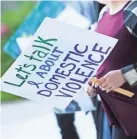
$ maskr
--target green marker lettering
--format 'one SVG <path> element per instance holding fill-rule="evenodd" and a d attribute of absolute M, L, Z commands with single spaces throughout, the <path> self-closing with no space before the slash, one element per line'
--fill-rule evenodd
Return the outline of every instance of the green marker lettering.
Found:
<path fill-rule="evenodd" d="M 49 53 L 42 52 L 42 51 L 37 50 L 33 52 L 33 54 L 37 53 L 37 55 L 41 58 L 45 58 Z"/>
<path fill-rule="evenodd" d="M 58 40 L 54 38 L 45 40 L 40 37 L 39 35 L 38 38 L 40 40 L 35 40 L 35 42 L 38 42 L 46 44 L 50 46 L 52 46 L 54 45 L 48 42 L 54 41 L 56 41 Z"/>
<path fill-rule="evenodd" d="M 30 59 L 31 60 L 35 60 L 41 62 L 42 60 L 37 59 L 32 56 L 24 55 L 26 57 Z"/>

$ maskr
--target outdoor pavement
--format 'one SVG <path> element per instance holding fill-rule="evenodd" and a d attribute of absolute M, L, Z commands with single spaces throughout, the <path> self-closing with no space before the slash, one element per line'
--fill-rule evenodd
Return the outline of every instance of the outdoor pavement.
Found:
<path fill-rule="evenodd" d="M 15 101 L 17 102 L 9 103 L 5 103 L 1 105 L 1 123 L 2 133 L 0 139 L 61 139 L 60 130 L 58 127 L 55 116 L 53 112 L 48 114 L 45 112 L 42 104 L 38 104 L 31 101 Z M 77 112 L 75 115 L 75 125 L 80 138 L 81 139 L 96 139 L 96 132 L 94 122 L 91 113 L 87 114 L 86 116 L 84 112 Z"/>

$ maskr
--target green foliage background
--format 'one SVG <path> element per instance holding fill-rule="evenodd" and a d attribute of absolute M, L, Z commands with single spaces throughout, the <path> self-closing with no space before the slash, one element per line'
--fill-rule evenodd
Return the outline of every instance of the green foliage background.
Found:
<path fill-rule="evenodd" d="M 35 3 L 34 2 L 24 1 L 25 2 L 21 2 L 20 6 L 17 9 L 13 10 L 8 10 L 2 13 L 1 18 L 2 23 L 6 24 L 8 26 L 9 30 L 8 34 L 5 36 L 1 38 L 1 77 L 14 61 L 12 58 L 5 53 L 4 53 L 2 48 L 3 48 L 4 45 L 11 35 L 13 35 L 13 34 L 24 20 L 26 17 L 31 11 L 35 5 Z M 0 92 L 1 94 L 1 99 L 2 103 L 4 101 L 10 101 L 19 99 L 19 97 L 6 93 L 2 92 Z"/>

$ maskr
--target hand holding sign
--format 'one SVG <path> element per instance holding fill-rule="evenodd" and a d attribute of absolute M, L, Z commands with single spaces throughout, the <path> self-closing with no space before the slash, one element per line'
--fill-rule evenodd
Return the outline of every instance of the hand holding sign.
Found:
<path fill-rule="evenodd" d="M 135 94 L 131 92 L 121 88 L 117 88 L 112 91 L 114 91 L 121 94 L 126 96 L 131 97 Z M 95 84 L 99 82 L 99 80 L 94 77 L 92 79 L 91 77 L 91 82 L 93 82 Z"/>
<path fill-rule="evenodd" d="M 19 57 L 5 74 L 2 78 L 2 90 L 6 92 L 10 93 L 26 98 L 37 101 L 46 101 L 47 107 L 52 106 L 61 109 L 65 109 L 72 100 L 78 95 L 83 91 L 82 89 L 89 79 L 91 77 L 95 74 L 97 70 L 110 53 L 117 42 L 117 40 L 103 35 L 69 25 L 60 22 L 50 18 L 46 18 L 41 25 L 35 34 L 32 41 L 30 45 Z"/>

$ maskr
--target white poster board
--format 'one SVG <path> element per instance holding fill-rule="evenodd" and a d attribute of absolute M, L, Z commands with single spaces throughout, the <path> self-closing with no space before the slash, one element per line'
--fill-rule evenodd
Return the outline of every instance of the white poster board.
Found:
<path fill-rule="evenodd" d="M 50 18 L 46 18 L 44 20 L 35 34 L 30 46 L 23 52 L 4 75 L 1 80 L 1 90 L 6 92 L 36 101 L 42 102 L 44 100 L 48 107 L 55 107 L 64 110 L 72 100 L 76 97 L 81 96 L 85 96 L 83 89 L 89 78 L 96 74 L 97 70 L 110 53 L 114 47 L 118 40 L 103 35 L 80 28 L 65 24 Z"/>

